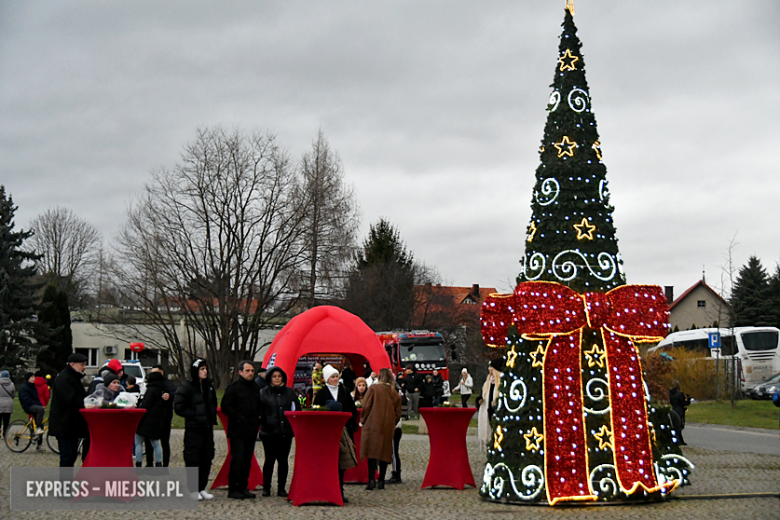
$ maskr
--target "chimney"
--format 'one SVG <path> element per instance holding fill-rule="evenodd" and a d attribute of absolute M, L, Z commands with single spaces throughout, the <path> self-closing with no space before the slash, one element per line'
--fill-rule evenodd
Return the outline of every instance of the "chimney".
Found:
<path fill-rule="evenodd" d="M 665 286 L 665 294 L 668 304 L 669 304 L 673 303 L 674 299 L 674 290 L 673 286 Z"/>
<path fill-rule="evenodd" d="M 480 289 L 479 284 L 473 284 L 472 287 L 472 293 L 478 300 L 480 297 Z"/>

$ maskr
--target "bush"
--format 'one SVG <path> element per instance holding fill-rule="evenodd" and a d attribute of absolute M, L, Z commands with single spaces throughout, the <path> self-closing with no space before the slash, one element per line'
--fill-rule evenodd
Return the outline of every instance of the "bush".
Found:
<path fill-rule="evenodd" d="M 646 381 L 653 399 L 664 401 L 668 401 L 669 390 L 675 380 L 680 382 L 681 390 L 695 399 L 700 400 L 715 399 L 717 394 L 717 377 L 721 380 L 721 397 L 727 396 L 727 371 L 722 359 L 718 376 L 715 359 L 702 357 L 701 353 L 679 348 L 666 354 L 673 359 L 668 359 L 656 352 L 647 356 L 643 360 Z"/>

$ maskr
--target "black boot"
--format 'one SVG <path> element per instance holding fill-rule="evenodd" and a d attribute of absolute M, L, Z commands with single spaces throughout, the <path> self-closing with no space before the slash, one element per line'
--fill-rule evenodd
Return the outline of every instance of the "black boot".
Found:
<path fill-rule="evenodd" d="M 163 463 L 161 462 L 155 462 L 154 465 L 154 467 L 158 468 L 162 468 L 163 467 Z"/>
<path fill-rule="evenodd" d="M 142 463 L 140 462 L 136 462 L 135 465 L 136 468 L 140 468 L 142 467 Z"/>
<path fill-rule="evenodd" d="M 288 493 L 285 491 L 284 487 L 279 487 L 278 489 L 277 496 L 282 497 L 288 497 Z"/>
<path fill-rule="evenodd" d="M 369 479 L 367 487 L 364 489 L 368 490 L 372 490 L 376 489 L 376 480 L 372 478 L 373 479 Z"/>
<path fill-rule="evenodd" d="M 262 495 L 263 497 L 267 497 L 271 496 L 270 485 L 266 487 L 265 484 L 262 491 Z"/>
<path fill-rule="evenodd" d="M 391 477 L 387 482 L 389 484 L 402 484 L 401 474 L 400 471 L 398 472 L 392 472 L 392 476 Z"/>

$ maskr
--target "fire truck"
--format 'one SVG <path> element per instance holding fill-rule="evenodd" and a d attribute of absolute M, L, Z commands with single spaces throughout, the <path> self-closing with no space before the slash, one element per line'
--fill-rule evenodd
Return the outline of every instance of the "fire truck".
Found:
<path fill-rule="evenodd" d="M 444 381 L 444 395 L 449 397 L 449 364 L 448 355 L 443 336 L 439 333 L 426 331 L 412 331 L 408 332 L 380 332 L 376 334 L 384 346 L 390 358 L 392 369 L 395 374 L 412 364 L 422 374 L 432 373 L 434 369 L 438 370 Z"/>

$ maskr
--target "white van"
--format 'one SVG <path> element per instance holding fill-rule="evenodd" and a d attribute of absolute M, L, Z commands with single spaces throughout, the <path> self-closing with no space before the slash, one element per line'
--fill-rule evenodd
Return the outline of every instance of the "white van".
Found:
<path fill-rule="evenodd" d="M 684 348 L 691 351 L 700 351 L 704 357 L 730 359 L 739 359 L 741 366 L 743 387 L 761 382 L 780 371 L 780 329 L 773 327 L 737 327 L 733 328 L 707 328 L 676 332 L 670 334 L 656 346 L 648 349 L 648 354 L 658 351 L 669 351 L 675 348 Z M 709 349 L 709 333 L 720 331 L 721 339 L 721 348 Z"/>

